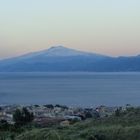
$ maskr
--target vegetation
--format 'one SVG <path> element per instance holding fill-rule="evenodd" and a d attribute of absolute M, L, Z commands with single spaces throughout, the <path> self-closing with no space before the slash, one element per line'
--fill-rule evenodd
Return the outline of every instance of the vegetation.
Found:
<path fill-rule="evenodd" d="M 128 108 L 124 111 L 120 108 L 116 110 L 116 111 L 113 115 L 109 117 L 99 118 L 100 117 L 94 118 L 90 118 L 84 121 L 76 123 L 72 125 L 66 127 L 58 126 L 54 126 L 46 128 L 36 128 L 30 127 L 30 128 L 25 125 L 20 128 L 23 131 L 17 132 L 10 130 L 0 132 L 0 140 L 75 140 L 125 140 L 140 140 L 140 108 L 134 108 L 130 107 L 132 108 Z"/>
<path fill-rule="evenodd" d="M 34 118 L 33 113 L 30 113 L 25 107 L 21 110 L 17 109 L 14 113 L 13 115 L 13 119 L 17 126 L 18 125 L 24 125 L 29 123 L 32 122 L 33 118 Z"/>

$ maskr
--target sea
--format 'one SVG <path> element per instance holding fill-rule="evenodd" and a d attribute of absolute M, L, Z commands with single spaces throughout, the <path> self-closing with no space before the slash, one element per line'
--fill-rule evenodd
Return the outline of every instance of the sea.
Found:
<path fill-rule="evenodd" d="M 104 105 L 107 106 L 120 106 L 128 104 L 139 106 L 140 104 L 140 73 L 126 73 L 128 72 L 122 73 L 123 72 L 115 73 L 103 73 L 81 72 L 67 72 L 69 73 L 63 72 L 56 73 L 44 72 L 36 72 L 32 73 L 28 72 L 24 73 L 18 73 L 14 72 L 12 73 L 0 73 L 0 105 L 8 105 L 15 104 L 30 105 L 37 104 L 41 105 L 50 104 L 58 104 L 70 106 L 75 106 L 88 107 Z"/>

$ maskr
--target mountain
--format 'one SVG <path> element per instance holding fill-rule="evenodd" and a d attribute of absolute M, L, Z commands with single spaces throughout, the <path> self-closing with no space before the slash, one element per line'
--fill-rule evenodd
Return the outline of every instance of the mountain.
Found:
<path fill-rule="evenodd" d="M 104 72 L 108 72 L 129 71 L 140 71 L 140 55 L 136 56 L 128 57 L 111 57 L 94 53 L 91 53 L 79 51 L 61 46 L 55 46 L 46 50 L 30 53 L 17 57 L 6 59 L 0 61 L 0 72 L 44 72 L 51 71 L 49 72 L 78 71 L 85 71 Z"/>

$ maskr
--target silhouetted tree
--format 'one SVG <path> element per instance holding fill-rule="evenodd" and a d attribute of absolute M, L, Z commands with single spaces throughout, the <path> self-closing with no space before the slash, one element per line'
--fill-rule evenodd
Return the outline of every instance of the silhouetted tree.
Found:
<path fill-rule="evenodd" d="M 23 110 L 18 109 L 14 112 L 13 117 L 14 122 L 18 125 L 24 125 L 30 122 L 34 119 L 34 117 L 33 113 L 31 113 L 27 110 L 28 109 L 24 107 L 24 108 L 21 109 Z"/>
<path fill-rule="evenodd" d="M 0 130 L 8 130 L 9 129 L 9 125 L 7 121 L 5 120 L 0 120 Z"/>
<path fill-rule="evenodd" d="M 118 117 L 121 115 L 121 108 L 117 108 L 115 112 L 115 116 Z"/>
<path fill-rule="evenodd" d="M 88 111 L 85 112 L 85 117 L 88 118 L 92 118 L 92 114 Z"/>

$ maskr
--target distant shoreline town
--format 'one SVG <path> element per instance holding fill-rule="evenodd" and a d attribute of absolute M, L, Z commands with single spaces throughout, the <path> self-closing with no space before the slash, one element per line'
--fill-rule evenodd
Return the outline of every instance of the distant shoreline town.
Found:
<path fill-rule="evenodd" d="M 126 110 L 127 107 L 130 107 L 130 105 L 126 105 L 125 107 L 113 107 L 101 106 L 93 108 L 72 107 L 70 107 L 62 105 L 55 105 L 50 104 L 46 105 L 30 105 L 26 106 L 20 105 L 0 105 L 0 120 L 4 120 L 8 122 L 10 124 L 15 124 L 13 117 L 13 115 L 17 110 L 21 110 L 24 108 L 28 109 L 26 110 L 33 114 L 34 118 L 33 117 L 33 122 L 37 125 L 43 127 L 47 127 L 47 126 L 59 124 L 60 125 L 69 125 L 73 122 L 75 122 L 85 120 L 89 118 L 101 118 L 110 116 L 116 112 L 118 108 L 122 110 Z"/>

